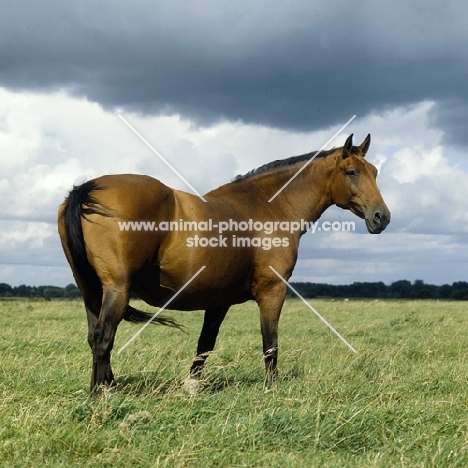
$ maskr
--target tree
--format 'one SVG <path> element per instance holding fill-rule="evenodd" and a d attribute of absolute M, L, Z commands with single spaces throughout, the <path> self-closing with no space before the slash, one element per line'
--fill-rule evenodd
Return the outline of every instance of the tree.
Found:
<path fill-rule="evenodd" d="M 466 289 L 459 289 L 453 292 L 453 299 L 456 300 L 468 300 L 468 288 Z"/>
<path fill-rule="evenodd" d="M 57 298 L 64 297 L 64 289 L 59 287 L 49 286 L 48 286 L 43 289 L 43 295 L 44 297 L 53 298 Z"/>
<path fill-rule="evenodd" d="M 453 291 L 452 287 L 446 283 L 438 288 L 438 295 L 440 298 L 447 299 L 452 297 Z"/>
<path fill-rule="evenodd" d="M 23 284 L 13 288 L 14 293 L 14 296 L 22 297 L 26 297 L 30 296 L 31 292 L 31 287 Z"/>
<path fill-rule="evenodd" d="M 4 283 L 0 283 L 0 296 L 4 297 L 9 296 L 10 296 L 13 294 L 13 290 L 11 286 L 8 284 Z"/>
<path fill-rule="evenodd" d="M 65 288 L 65 292 L 64 296 L 68 298 L 78 298 L 82 297 L 81 291 L 80 291 L 76 285 L 72 284 L 68 284 Z"/>
<path fill-rule="evenodd" d="M 391 296 L 395 298 L 409 298 L 412 287 L 411 282 L 406 280 L 400 280 L 395 282 L 394 282 L 390 285 L 389 289 L 390 289 Z"/>

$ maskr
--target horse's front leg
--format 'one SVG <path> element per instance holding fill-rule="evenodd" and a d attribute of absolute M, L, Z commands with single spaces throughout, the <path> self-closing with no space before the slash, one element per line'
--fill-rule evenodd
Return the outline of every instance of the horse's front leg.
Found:
<path fill-rule="evenodd" d="M 209 353 L 213 351 L 219 331 L 221 325 L 228 311 L 230 306 L 226 306 L 215 309 L 210 309 L 205 311 L 203 327 L 198 341 L 197 354 L 190 370 L 190 377 L 193 378 L 198 379 L 200 376 Z"/>
<path fill-rule="evenodd" d="M 261 329 L 263 344 L 263 350 L 266 374 L 265 377 L 265 383 L 268 388 L 276 385 L 277 375 L 278 339 L 278 324 L 282 307 L 284 303 L 286 292 L 286 285 L 277 278 L 272 284 L 270 283 L 268 287 L 258 293 L 256 299 L 260 309 L 260 315 Z"/>
<path fill-rule="evenodd" d="M 191 396 L 196 395 L 199 385 L 199 380 L 206 360 L 214 348 L 220 327 L 228 311 L 230 306 L 226 306 L 215 309 L 210 309 L 205 311 L 204 322 L 198 342 L 197 353 L 190 370 L 190 374 L 184 383 L 185 388 Z"/>

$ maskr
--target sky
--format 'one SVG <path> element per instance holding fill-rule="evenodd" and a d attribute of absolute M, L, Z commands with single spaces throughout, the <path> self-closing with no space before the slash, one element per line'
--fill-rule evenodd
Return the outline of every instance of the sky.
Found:
<path fill-rule="evenodd" d="M 392 214 L 391 224 L 379 235 L 368 234 L 362 220 L 334 206 L 321 219 L 356 222 L 356 232 L 310 232 L 303 237 L 293 280 L 347 285 L 356 281 L 382 281 L 388 284 L 401 279 L 437 284 L 468 280 L 468 33 L 468 3 L 461 1 L 277 1 L 177 1 L 23 2 L 3 2 L 0 23 L 0 283 L 63 286 L 74 281 L 61 249 L 56 226 L 57 208 L 73 185 L 104 174 L 133 173 L 149 174 L 171 187 L 191 191 L 119 118 L 120 113 L 201 194 L 267 162 L 317 150 L 353 115 L 357 117 L 329 146 L 340 146 L 352 132 L 356 146 L 370 133 L 372 140 L 367 159 L 379 168 L 377 183 Z"/>

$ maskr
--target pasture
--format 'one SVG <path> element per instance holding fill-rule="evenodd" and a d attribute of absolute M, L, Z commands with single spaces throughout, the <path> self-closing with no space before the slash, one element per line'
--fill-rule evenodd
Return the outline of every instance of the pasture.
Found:
<path fill-rule="evenodd" d="M 214 354 L 208 359 L 199 394 L 190 398 L 182 387 L 193 359 L 202 320 L 202 313 L 166 313 L 187 327 L 187 334 L 162 326 L 149 327 L 118 356 L 116 351 L 140 328 L 124 322 L 119 326 L 113 356 L 114 372 L 119 385 L 115 393 L 92 400 L 87 397 L 92 357 L 86 339 L 86 322 L 82 301 L 56 301 L 44 302 L 4 300 L 0 302 L 0 458 L 2 467 L 128 467 L 427 467 L 468 467 L 468 304 L 461 302 L 409 301 L 352 301 L 310 300 L 313 305 L 359 352 L 355 355 L 298 300 L 286 300 L 279 328 L 279 382 L 275 390 L 265 390 L 259 317 L 255 303 L 232 307 L 222 327 Z M 139 302 L 140 309 L 152 311 Z"/>

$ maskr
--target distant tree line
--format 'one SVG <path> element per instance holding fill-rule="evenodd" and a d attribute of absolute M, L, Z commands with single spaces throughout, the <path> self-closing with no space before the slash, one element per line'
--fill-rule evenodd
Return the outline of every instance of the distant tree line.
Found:
<path fill-rule="evenodd" d="M 468 300 L 468 283 L 463 281 L 438 286 L 425 283 L 421 280 L 417 280 L 412 283 L 407 280 L 400 280 L 387 285 L 382 282 L 355 282 L 349 285 L 333 285 L 318 283 L 300 282 L 290 283 L 305 298 L 327 297 L 340 298 L 365 298 L 384 299 L 388 298 L 397 299 L 443 299 Z M 14 286 L 4 283 L 0 283 L 0 297 L 58 298 L 79 298 L 83 296 L 75 284 L 70 284 L 65 287 L 49 286 L 28 286 L 24 285 Z M 295 296 L 288 288 L 288 296 Z"/>
<path fill-rule="evenodd" d="M 304 297 L 309 298 L 322 297 L 345 298 L 372 298 L 376 299 L 380 298 L 405 299 L 443 299 L 468 300 L 468 283 L 463 281 L 451 283 L 452 285 L 446 284 L 439 286 L 424 283 L 422 280 L 417 280 L 412 283 L 407 280 L 400 280 L 387 285 L 382 282 L 355 282 L 349 285 L 332 285 L 316 283 L 292 283 L 293 287 Z M 294 294 L 288 289 L 288 296 L 294 296 Z"/>
<path fill-rule="evenodd" d="M 41 298 L 78 298 L 82 297 L 80 290 L 74 284 L 70 284 L 65 287 L 49 286 L 50 285 L 38 286 L 26 286 L 28 285 L 11 286 L 5 283 L 0 283 L 0 297 L 18 297 Z"/>

